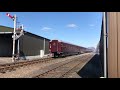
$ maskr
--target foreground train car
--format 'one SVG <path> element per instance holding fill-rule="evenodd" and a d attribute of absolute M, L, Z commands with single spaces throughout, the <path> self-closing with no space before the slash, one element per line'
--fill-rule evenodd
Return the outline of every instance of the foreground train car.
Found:
<path fill-rule="evenodd" d="M 108 39 L 107 49 L 108 47 L 107 52 L 107 66 L 106 64 L 107 68 L 107 74 L 108 78 L 120 78 L 120 12 L 106 12 L 106 21 L 107 21 L 106 23 L 108 35 L 107 34 L 108 38 L 107 36 Z"/>
<path fill-rule="evenodd" d="M 83 53 L 86 51 L 86 48 L 75 45 L 64 42 L 56 40 L 52 40 L 52 42 L 51 40 L 49 45 L 50 45 L 49 49 L 50 47 L 50 52 L 52 53 L 54 57 L 61 57 L 71 55 L 75 55 Z"/>

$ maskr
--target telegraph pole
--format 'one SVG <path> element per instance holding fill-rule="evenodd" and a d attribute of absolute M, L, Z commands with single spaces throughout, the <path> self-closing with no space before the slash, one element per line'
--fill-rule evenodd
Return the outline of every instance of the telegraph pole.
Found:
<path fill-rule="evenodd" d="M 14 26 L 13 39 L 13 47 L 12 58 L 12 62 L 15 62 L 15 42 L 16 30 L 16 15 L 14 15 Z"/>

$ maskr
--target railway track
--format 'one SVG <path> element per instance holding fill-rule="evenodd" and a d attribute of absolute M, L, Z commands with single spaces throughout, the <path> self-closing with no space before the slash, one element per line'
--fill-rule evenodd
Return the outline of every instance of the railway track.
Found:
<path fill-rule="evenodd" d="M 62 75 L 61 74 L 60 78 L 65 78 L 69 77 L 72 73 L 76 72 L 76 74 L 78 70 L 81 70 L 77 68 L 79 68 L 79 65 L 82 65 L 80 64 L 86 62 L 86 60 L 90 59 L 94 56 L 89 56 L 91 57 L 83 58 L 85 59 L 79 62 L 77 63 L 79 64 L 77 64 L 67 71 Z"/>
<path fill-rule="evenodd" d="M 9 71 L 13 71 L 20 67 L 21 67 L 34 64 L 39 63 L 43 63 L 44 61 L 44 63 L 48 62 L 52 60 L 56 60 L 53 58 L 45 58 L 43 59 L 36 60 L 26 61 L 18 62 L 6 64 L 0 65 L 0 73 L 6 73 L 7 71 L 11 72 Z"/>
<path fill-rule="evenodd" d="M 56 60 L 61 58 L 53 58 L 49 57 L 49 58 L 38 59 L 36 60 L 24 61 L 12 63 L 5 64 L 1 64 L 0 67 L 0 73 L 5 73 L 9 71 L 9 72 L 14 71 L 18 68 L 26 66 L 35 64 L 39 63 L 43 64 L 44 63 L 49 63 L 51 61 Z"/>
<path fill-rule="evenodd" d="M 73 71 L 76 67 L 82 63 L 84 63 L 84 62 L 94 56 L 92 55 L 85 55 L 87 56 L 82 56 L 84 57 L 73 59 L 75 60 L 71 59 L 71 60 L 64 63 L 63 62 L 59 63 L 58 62 L 58 66 L 57 64 L 54 68 L 48 70 L 45 72 L 35 76 L 32 77 L 35 78 L 62 78 L 66 76 L 66 75 L 71 73 L 71 71 Z"/>

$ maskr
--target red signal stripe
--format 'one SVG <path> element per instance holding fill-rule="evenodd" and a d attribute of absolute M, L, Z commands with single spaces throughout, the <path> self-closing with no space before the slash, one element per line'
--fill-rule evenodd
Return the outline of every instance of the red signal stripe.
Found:
<path fill-rule="evenodd" d="M 6 13 L 7 16 L 11 18 L 13 18 L 13 16 L 12 16 L 8 13 Z"/>

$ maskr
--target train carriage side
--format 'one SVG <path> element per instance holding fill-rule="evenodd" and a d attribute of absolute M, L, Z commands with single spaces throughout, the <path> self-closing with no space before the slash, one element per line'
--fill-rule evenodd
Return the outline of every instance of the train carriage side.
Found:
<path fill-rule="evenodd" d="M 74 51 L 74 49 L 72 45 L 64 42 L 60 42 L 62 43 L 62 56 L 65 56 L 72 55 Z"/>
<path fill-rule="evenodd" d="M 62 54 L 65 56 L 69 55 L 73 55 L 80 54 L 80 50 L 81 50 L 79 46 L 74 45 L 63 42 L 61 42 L 62 46 Z"/>

